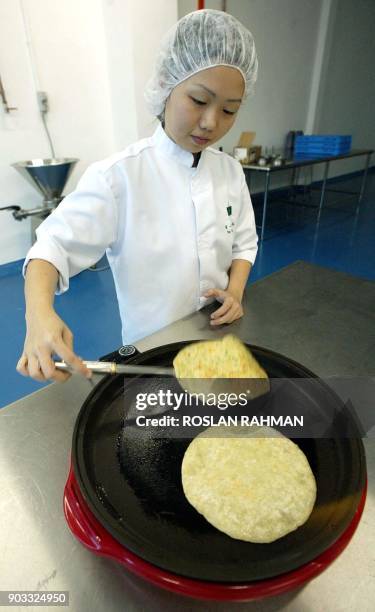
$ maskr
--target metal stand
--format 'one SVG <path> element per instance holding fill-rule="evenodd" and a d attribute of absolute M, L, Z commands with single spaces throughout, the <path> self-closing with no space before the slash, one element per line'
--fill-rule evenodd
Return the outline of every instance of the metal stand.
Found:
<path fill-rule="evenodd" d="M 319 213 L 320 213 L 323 206 L 325 193 L 326 189 L 326 184 L 328 176 L 329 168 L 329 162 L 326 162 L 324 171 L 324 175 L 321 189 L 321 193 L 319 207 Z"/>
<path fill-rule="evenodd" d="M 265 234 L 265 230 L 271 174 L 273 172 L 290 169 L 292 170 L 291 180 L 288 191 L 288 198 L 279 198 L 280 201 L 318 209 L 318 221 L 319 221 L 325 198 L 325 194 L 329 191 L 353 195 L 357 195 L 357 192 L 327 188 L 327 185 L 330 163 L 335 160 L 345 159 L 360 156 L 366 156 L 366 160 L 355 214 L 357 215 L 359 211 L 359 207 L 364 195 L 368 170 L 373 150 L 353 150 L 349 153 L 337 156 L 333 156 L 329 158 L 319 158 L 308 160 L 296 160 L 287 162 L 282 166 L 277 167 L 271 166 L 265 166 L 245 165 L 244 170 L 247 175 L 248 184 L 250 185 L 250 177 L 251 171 L 265 172 L 262 218 L 261 226 L 257 225 L 260 229 L 260 242 L 264 240 Z M 310 203 L 306 203 L 306 185 L 304 189 L 304 202 L 296 200 L 296 181 L 298 181 L 298 169 L 302 167 L 311 167 Z M 313 174 L 313 165 L 324 163 L 324 173 L 322 183 L 320 187 L 320 195 L 319 204 L 315 205 L 311 203 L 311 197 Z"/>
<path fill-rule="evenodd" d="M 357 215 L 359 211 L 359 206 L 362 200 L 364 195 L 367 177 L 369 164 L 370 164 L 371 153 L 369 153 L 366 157 L 363 175 L 358 201 L 356 212 Z"/>
<path fill-rule="evenodd" d="M 263 212 L 262 216 L 261 235 L 260 240 L 263 241 L 264 237 L 265 226 L 266 216 L 267 209 L 268 195 L 270 180 L 270 173 L 266 171 L 265 180 L 265 188 L 263 202 Z"/>

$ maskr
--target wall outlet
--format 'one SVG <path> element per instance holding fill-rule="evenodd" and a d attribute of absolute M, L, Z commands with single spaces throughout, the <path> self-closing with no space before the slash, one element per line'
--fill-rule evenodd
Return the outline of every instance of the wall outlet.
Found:
<path fill-rule="evenodd" d="M 49 108 L 48 97 L 47 93 L 42 91 L 38 91 L 37 94 L 38 106 L 40 113 L 44 114 L 48 112 Z"/>

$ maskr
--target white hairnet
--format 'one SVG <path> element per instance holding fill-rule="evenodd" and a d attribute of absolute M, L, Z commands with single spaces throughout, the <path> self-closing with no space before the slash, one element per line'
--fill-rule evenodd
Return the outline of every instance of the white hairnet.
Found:
<path fill-rule="evenodd" d="M 163 113 L 166 101 L 171 92 L 178 84 L 200 71 L 214 66 L 223 65 L 237 68 L 242 74 L 245 84 L 244 98 L 250 93 L 257 77 L 258 64 L 253 36 L 236 18 L 226 12 L 209 9 L 204 9 L 187 14 L 174 25 L 163 38 L 152 77 L 147 84 L 144 96 L 149 110 L 153 116 L 159 116 Z"/>

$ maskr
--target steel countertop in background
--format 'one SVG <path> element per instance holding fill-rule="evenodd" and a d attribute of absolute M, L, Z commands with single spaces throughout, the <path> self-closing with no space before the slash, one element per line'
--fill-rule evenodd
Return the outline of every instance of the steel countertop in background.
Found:
<path fill-rule="evenodd" d="M 365 191 L 367 176 L 373 149 L 354 149 L 346 153 L 337 155 L 319 156 L 313 156 L 309 158 L 303 157 L 285 160 L 279 167 L 272 164 L 267 164 L 263 166 L 256 164 L 243 164 L 244 171 L 250 181 L 251 172 L 263 172 L 265 178 L 262 215 L 262 221 L 260 226 L 260 242 L 264 240 L 266 220 L 269 189 L 271 175 L 275 172 L 292 169 L 292 181 L 289 189 L 294 188 L 295 176 L 296 171 L 301 167 L 308 166 L 312 167 L 319 164 L 324 164 L 324 169 L 320 192 L 320 201 L 317 207 L 318 213 L 318 224 L 324 202 L 330 164 L 331 162 L 343 160 L 354 157 L 365 156 L 365 162 L 360 190 L 358 193 L 358 201 L 356 209 L 356 214 L 358 214 L 360 205 Z M 290 203 L 297 204 L 296 200 L 287 199 Z M 341 191 L 341 193 L 350 193 L 356 196 L 355 192 Z M 331 189 L 329 191 L 336 191 Z"/>
<path fill-rule="evenodd" d="M 256 164 L 242 164 L 244 169 L 265 172 L 273 172 L 306 166 L 316 165 L 328 162 L 337 161 L 343 159 L 347 159 L 360 156 L 371 156 L 374 151 L 373 149 L 352 149 L 348 152 L 343 154 L 321 156 L 313 155 L 309 158 L 307 156 L 299 157 L 297 156 L 291 159 L 287 159 L 279 166 L 275 166 L 271 164 L 266 164 L 263 166 Z"/>
<path fill-rule="evenodd" d="M 98 557 L 83 547 L 72 535 L 65 521 L 62 505 L 63 490 L 68 472 L 72 435 L 77 414 L 91 387 L 86 380 L 74 375 L 65 385 L 53 384 L 0 410 L 0 590 L 70 590 L 70 612 L 123 611 L 167 611 L 269 612 L 279 610 L 322 612 L 372 611 L 375 595 L 375 438 L 364 439 L 368 466 L 369 488 L 365 510 L 357 530 L 347 548 L 327 570 L 305 586 L 293 592 L 260 601 L 241 603 L 198 601 L 161 590 L 133 575 L 116 562 Z M 375 369 L 371 331 L 374 327 L 375 283 L 301 262 L 297 262 L 248 287 L 245 298 L 245 317 L 228 327 L 214 330 L 209 327 L 208 315 L 216 306 L 212 305 L 136 343 L 140 351 L 171 342 L 222 336 L 230 331 L 240 336 L 243 340 L 284 354 L 322 376 L 374 376 Z"/>

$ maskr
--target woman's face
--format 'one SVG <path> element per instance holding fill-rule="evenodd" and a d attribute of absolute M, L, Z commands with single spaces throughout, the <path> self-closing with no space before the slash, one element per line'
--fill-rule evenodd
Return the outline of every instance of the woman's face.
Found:
<path fill-rule="evenodd" d="M 167 134 L 173 141 L 184 149 L 194 153 L 201 151 L 219 140 L 227 133 L 234 123 L 244 94 L 244 81 L 240 72 L 235 68 L 224 66 L 216 66 L 201 71 L 182 82 L 173 89 L 166 103 L 165 110 L 165 124 L 164 128 Z"/>

